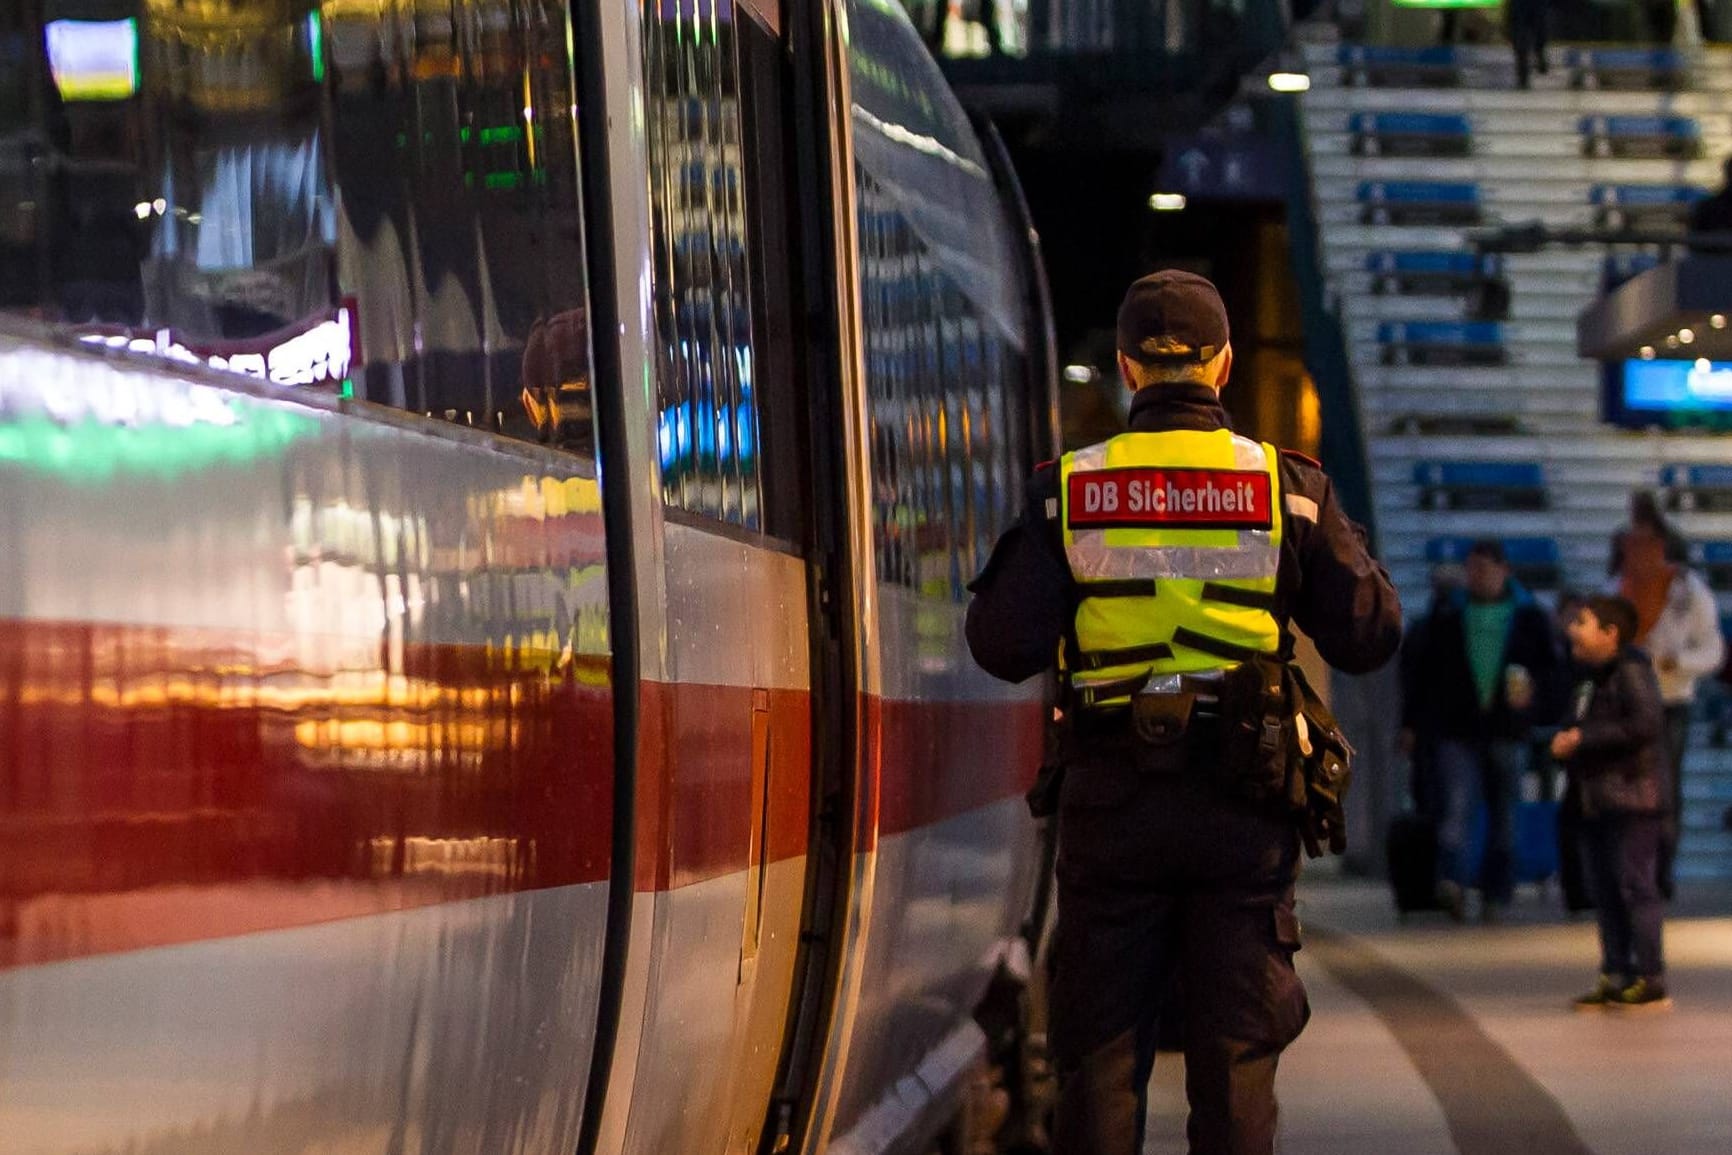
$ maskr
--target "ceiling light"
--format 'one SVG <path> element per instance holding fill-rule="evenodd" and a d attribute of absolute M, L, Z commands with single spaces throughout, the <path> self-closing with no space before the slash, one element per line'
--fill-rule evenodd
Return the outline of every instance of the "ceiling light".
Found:
<path fill-rule="evenodd" d="M 1712 329 L 1718 330 L 1722 330 L 1726 327 L 1727 319 L 1725 315 L 1721 314 L 1714 314 L 1709 319 L 1709 324 Z"/>
<path fill-rule="evenodd" d="M 1184 194 L 1174 193 L 1157 192 L 1149 198 L 1149 207 L 1155 211 L 1165 212 L 1180 211 L 1185 210 L 1187 203 L 1187 199 Z"/>
<path fill-rule="evenodd" d="M 1665 344 L 1668 349 L 1676 349 L 1679 345 L 1681 339 L 1676 334 L 1665 337 Z"/>
<path fill-rule="evenodd" d="M 1300 93 L 1308 91 L 1311 86 L 1311 78 L 1305 73 L 1278 72 L 1270 74 L 1268 78 L 1268 85 L 1273 91 L 1281 93 Z"/>
<path fill-rule="evenodd" d="M 1640 350 L 1640 357 L 1644 360 L 1651 360 L 1655 359 L 1656 351 L 1653 346 L 1643 346 Z"/>
<path fill-rule="evenodd" d="M 1712 364 L 1710 360 L 1706 358 L 1700 358 L 1695 361 L 1694 366 L 1695 370 L 1706 374 L 1712 370 Z"/>
<path fill-rule="evenodd" d="M 152 213 L 152 205 L 148 202 L 140 202 L 134 205 L 135 214 L 139 220 L 146 220 Z"/>
<path fill-rule="evenodd" d="M 161 215 L 167 211 L 167 203 L 165 199 L 158 197 L 152 203 L 152 208 L 156 214 Z"/>
<path fill-rule="evenodd" d="M 1684 328 L 1679 331 L 1678 336 L 1679 341 L 1684 344 L 1690 344 L 1694 342 L 1695 338 L 1695 334 L 1693 330 L 1689 328 Z"/>
<path fill-rule="evenodd" d="M 1078 384 L 1086 384 L 1094 378 L 1094 371 L 1090 366 L 1081 364 L 1070 364 L 1065 367 L 1063 375 L 1066 381 Z"/>

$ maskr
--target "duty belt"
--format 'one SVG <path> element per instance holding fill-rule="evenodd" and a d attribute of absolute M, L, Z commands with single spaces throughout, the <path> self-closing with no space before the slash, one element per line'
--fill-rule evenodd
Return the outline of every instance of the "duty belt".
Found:
<path fill-rule="evenodd" d="M 1141 675 L 1127 679 L 1074 688 L 1074 705 L 1086 711 L 1101 709 L 1100 703 L 1149 695 L 1172 694 L 1193 694 L 1199 713 L 1211 713 L 1218 704 L 1224 675 L 1217 672 L 1158 675 Z M 1107 712 L 1128 708 L 1128 700 L 1115 707 L 1106 707 Z"/>

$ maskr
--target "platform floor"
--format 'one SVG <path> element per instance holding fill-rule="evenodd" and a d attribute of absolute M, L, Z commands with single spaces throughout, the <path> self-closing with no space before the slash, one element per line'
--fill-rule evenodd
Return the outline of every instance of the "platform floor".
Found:
<path fill-rule="evenodd" d="M 1299 899 L 1306 944 L 1297 959 L 1314 1007 L 1311 1024 L 1283 1058 L 1279 1080 L 1284 1155 L 1732 1155 L 1732 887 L 1692 885 L 1679 897 L 1666 924 L 1666 948 L 1675 1007 L 1671 1011 L 1576 1013 L 1567 1004 L 1595 978 L 1598 956 L 1592 915 L 1573 922 L 1559 913 L 1556 898 L 1528 889 L 1500 926 L 1454 925 L 1437 914 L 1398 923 L 1383 885 L 1318 877 L 1303 882 Z M 1183 1059 L 1162 1055 L 1152 1088 L 1147 1155 L 1183 1155 Z"/>

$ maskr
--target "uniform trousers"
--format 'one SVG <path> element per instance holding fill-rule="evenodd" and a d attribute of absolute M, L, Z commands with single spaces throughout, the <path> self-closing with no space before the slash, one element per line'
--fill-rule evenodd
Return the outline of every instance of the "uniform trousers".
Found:
<path fill-rule="evenodd" d="M 1299 867 L 1298 834 L 1291 820 L 1233 799 L 1213 779 L 1216 742 L 1194 740 L 1154 751 L 1131 743 L 1088 750 L 1071 757 L 1059 804 L 1058 918 L 1052 957 L 1051 1038 L 1060 1086 L 1053 1149 L 1055 1155 L 1139 1155 L 1163 997 L 1175 975 L 1182 983 L 1190 1151 L 1195 1155 L 1271 1155 L 1276 1131 L 1275 1073 L 1279 1055 L 1306 1023 L 1310 1008 L 1292 960 L 1300 945 L 1293 893 Z"/>

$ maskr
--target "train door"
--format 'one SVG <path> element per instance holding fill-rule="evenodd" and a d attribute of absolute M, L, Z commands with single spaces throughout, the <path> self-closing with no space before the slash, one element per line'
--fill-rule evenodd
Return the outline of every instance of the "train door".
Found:
<path fill-rule="evenodd" d="M 813 710 L 808 603 L 813 561 L 806 433 L 805 325 L 798 201 L 793 185 L 787 85 L 792 63 L 783 6 L 775 0 L 672 0 L 630 8 L 628 21 L 595 20 L 610 39 L 600 61 L 610 114 L 608 211 L 613 235 L 621 342 L 621 418 L 628 436 L 608 476 L 631 490 L 639 686 L 631 825 L 636 889 L 614 957 L 622 958 L 616 1034 L 608 1043 L 605 1109 L 586 1150 L 641 1152 L 747 1152 L 757 1145 L 787 1022 L 805 887 L 811 799 Z"/>

